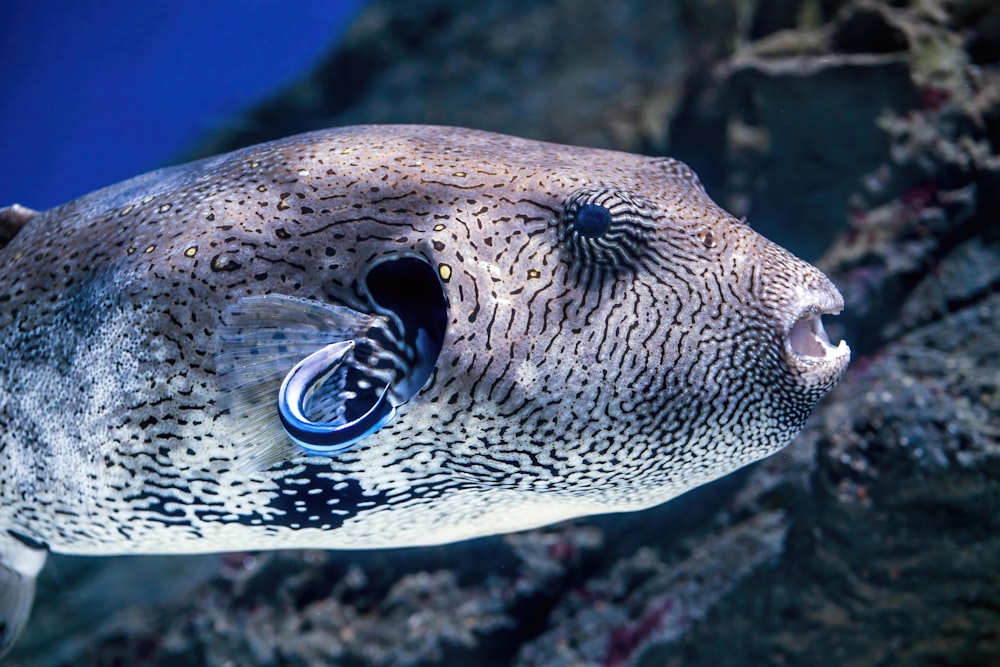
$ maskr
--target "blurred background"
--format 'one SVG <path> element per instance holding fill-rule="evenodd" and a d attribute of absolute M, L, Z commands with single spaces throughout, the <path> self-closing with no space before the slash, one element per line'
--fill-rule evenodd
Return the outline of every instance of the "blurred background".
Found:
<path fill-rule="evenodd" d="M 347 25 L 365 3 L 361 0 L 297 0 L 294 4 L 277 0 L 257 0 L 245 4 L 221 0 L 193 3 L 115 0 L 80 2 L 37 2 L 12 0 L 0 4 L 0 125 L 4 158 L 0 164 L 0 206 L 16 202 L 40 210 L 60 204 L 93 190 L 186 158 L 197 143 L 216 133 L 239 128 L 244 111 L 302 78 L 335 44 Z"/>
<path fill-rule="evenodd" d="M 774 457 L 656 509 L 432 549 L 373 552 L 284 552 L 179 558 L 51 558 L 40 585 L 34 618 L 9 665 L 640 665 L 978 666 L 1000 664 L 1000 227 L 1000 7 L 992 0 L 377 0 L 358 2 L 111 2 L 41 3 L 11 0 L 1 5 L 0 202 L 45 208 L 142 171 L 308 130 L 357 123 L 410 122 L 463 125 L 546 140 L 677 157 L 697 170 L 711 196 L 751 226 L 827 271 L 845 295 L 846 309 L 826 327 L 853 347 L 852 368 L 792 445 Z"/>

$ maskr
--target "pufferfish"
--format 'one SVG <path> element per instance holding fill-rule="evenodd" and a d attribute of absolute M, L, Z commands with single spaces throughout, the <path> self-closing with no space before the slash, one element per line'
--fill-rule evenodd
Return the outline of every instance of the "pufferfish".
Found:
<path fill-rule="evenodd" d="M 690 168 L 673 159 L 551 144 L 460 128 L 403 125 L 350 127 L 309 133 L 146 174 L 41 213 L 13 205 L 0 214 L 0 646 L 9 646 L 26 621 L 46 551 L 70 554 L 165 554 L 284 548 L 373 548 L 436 544 L 533 527 L 583 515 L 648 508 L 777 451 L 795 436 L 817 402 L 844 374 L 850 355 L 847 344 L 831 345 L 819 317 L 841 311 L 842 298 L 830 280 L 713 203 Z"/>

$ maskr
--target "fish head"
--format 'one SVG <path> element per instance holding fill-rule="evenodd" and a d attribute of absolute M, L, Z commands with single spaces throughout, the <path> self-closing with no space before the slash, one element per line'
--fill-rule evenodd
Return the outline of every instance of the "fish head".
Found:
<path fill-rule="evenodd" d="M 377 146 L 351 135 L 329 148 L 329 155 L 351 154 L 350 189 L 318 179 L 294 205 L 268 224 L 282 232 L 271 255 L 282 258 L 281 281 L 261 285 L 265 295 L 222 334 L 222 377 L 251 355 L 277 346 L 247 347 L 244 332 L 260 321 L 310 321 L 308 329 L 280 330 L 281 363 L 266 392 L 251 386 L 248 403 L 274 400 L 280 380 L 290 367 L 339 380 L 315 391 L 317 421 L 335 413 L 332 439 L 284 425 L 298 444 L 333 455 L 326 465 L 336 479 L 359 480 L 360 487 L 395 499 L 396 514 L 411 510 L 412 521 L 397 520 L 392 530 L 402 540 L 401 526 L 421 526 L 446 514 L 449 531 L 436 533 L 436 542 L 523 528 L 573 516 L 649 507 L 773 453 L 792 440 L 819 399 L 836 384 L 848 365 L 849 347 L 830 343 L 819 318 L 843 308 L 840 293 L 820 271 L 766 239 L 713 202 L 691 170 L 676 160 L 542 143 L 465 130 L 380 128 Z M 253 420 L 272 435 L 248 438 L 289 454 L 293 451 L 271 407 Z M 310 170 L 283 154 L 289 181 Z M 251 272 L 253 257 L 239 260 Z"/>
<path fill-rule="evenodd" d="M 841 311 L 843 301 L 835 286 L 820 271 L 768 240 L 712 202 L 691 170 L 675 160 L 545 145 L 546 149 L 518 153 L 530 167 L 519 170 L 492 163 L 441 181 L 422 222 L 427 241 L 413 249 L 377 260 L 378 284 L 369 292 L 377 304 L 400 285 L 413 286 L 402 300 L 410 310 L 423 300 L 425 317 L 437 312 L 428 371 L 398 410 L 397 420 L 380 434 L 388 442 L 423 442 L 439 454 L 438 462 L 451 476 L 472 484 L 568 498 L 608 510 L 651 506 L 777 451 L 795 436 L 819 399 L 836 384 L 849 363 L 849 347 L 830 344 L 820 318 Z M 476 188 L 455 190 L 471 180 Z"/>

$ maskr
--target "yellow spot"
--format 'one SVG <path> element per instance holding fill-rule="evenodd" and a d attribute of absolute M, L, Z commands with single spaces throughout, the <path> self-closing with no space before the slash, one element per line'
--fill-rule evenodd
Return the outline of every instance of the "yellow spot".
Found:
<path fill-rule="evenodd" d="M 20 260 L 24 255 L 24 253 L 23 252 L 19 252 L 13 257 L 14 261 Z"/>
<path fill-rule="evenodd" d="M 280 211 L 286 210 L 292 208 L 287 203 L 285 197 L 279 200 L 276 208 Z"/>
<path fill-rule="evenodd" d="M 147 254 L 150 253 L 155 250 L 155 245 L 149 245 L 143 252 Z"/>
<path fill-rule="evenodd" d="M 262 184 L 258 186 L 257 187 L 257 191 L 261 192 L 265 192 L 267 189 L 268 188 L 264 185 Z"/>
<path fill-rule="evenodd" d="M 132 246 L 128 247 L 126 251 L 129 256 L 138 250 L 134 247 L 130 247 Z"/>
<path fill-rule="evenodd" d="M 147 204 L 153 200 L 155 198 L 152 196 L 148 196 L 144 198 L 143 199 L 141 203 L 143 204 Z"/>
<path fill-rule="evenodd" d="M 342 155 L 348 155 L 354 152 L 355 148 L 345 148 L 339 153 Z"/>
<path fill-rule="evenodd" d="M 536 279 L 541 277 L 541 272 L 535 269 L 529 269 L 528 274 L 528 278 L 531 279 Z"/>
<path fill-rule="evenodd" d="M 196 255 L 197 251 L 197 246 L 193 246 L 188 248 L 184 251 L 184 255 L 188 257 L 193 257 Z"/>
<path fill-rule="evenodd" d="M 260 162 L 258 161 L 253 161 L 249 163 L 249 167 L 252 168 L 256 168 L 260 166 Z"/>
<path fill-rule="evenodd" d="M 438 224 L 433 227 L 433 231 L 442 231 L 446 228 L 444 224 Z"/>
<path fill-rule="evenodd" d="M 121 216 L 125 216 L 126 215 L 134 209 L 134 205 L 130 204 L 121 211 L 119 215 Z"/>
<path fill-rule="evenodd" d="M 161 205 L 158 210 L 158 212 L 162 213 L 166 213 L 167 212 L 171 209 L 172 205 L 168 203 Z"/>
<path fill-rule="evenodd" d="M 452 273 L 451 267 L 447 264 L 439 264 L 439 274 L 442 280 L 446 282 L 450 280 Z"/>
<path fill-rule="evenodd" d="M 461 171 L 455 171 L 453 175 L 457 177 L 459 177 L 463 178 L 467 176 L 467 172 Z"/>

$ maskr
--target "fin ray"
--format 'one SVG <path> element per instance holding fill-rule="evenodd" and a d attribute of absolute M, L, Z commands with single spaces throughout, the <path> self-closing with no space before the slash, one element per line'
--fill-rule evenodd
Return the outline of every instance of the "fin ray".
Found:
<path fill-rule="evenodd" d="M 368 360 L 359 360 L 352 354 L 350 361 L 317 389 L 310 403 L 310 418 L 317 421 L 333 423 L 349 421 L 345 403 L 356 396 L 347 366 L 364 371 L 354 373 L 377 383 L 389 384 L 403 362 L 371 336 L 378 331 L 388 342 L 393 340 L 388 317 L 293 296 L 273 294 L 243 298 L 224 312 L 219 333 L 221 349 L 216 356 L 216 367 L 224 406 L 242 422 L 241 437 L 246 454 L 243 462 L 248 470 L 261 469 L 300 454 L 301 450 L 286 433 L 280 421 L 277 404 L 278 392 L 285 377 L 299 362 L 327 345 L 349 340 L 366 342 Z"/>
<path fill-rule="evenodd" d="M 35 594 L 37 576 L 46 561 L 47 553 L 46 548 L 30 545 L 7 530 L 0 534 L 0 657 L 6 654 L 23 630 L 29 618 Z"/>
<path fill-rule="evenodd" d="M 28 221 L 38 213 L 38 211 L 16 204 L 9 206 L 0 208 L 0 249 L 8 244 Z"/>

